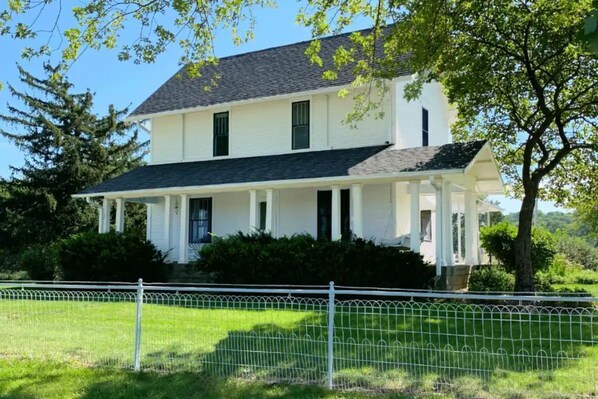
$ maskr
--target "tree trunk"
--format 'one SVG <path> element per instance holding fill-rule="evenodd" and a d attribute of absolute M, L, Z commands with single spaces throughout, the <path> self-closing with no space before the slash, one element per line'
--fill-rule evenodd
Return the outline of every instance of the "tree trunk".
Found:
<path fill-rule="evenodd" d="M 535 292 L 534 275 L 531 255 L 532 239 L 532 227 L 535 202 L 538 192 L 537 186 L 525 189 L 525 195 L 522 201 L 521 209 L 519 215 L 519 222 L 518 233 L 515 242 L 515 262 L 516 278 L 515 291 L 520 292 Z"/>

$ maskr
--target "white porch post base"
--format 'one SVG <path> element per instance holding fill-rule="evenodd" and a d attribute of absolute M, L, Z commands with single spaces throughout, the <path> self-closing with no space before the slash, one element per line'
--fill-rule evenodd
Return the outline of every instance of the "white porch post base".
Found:
<path fill-rule="evenodd" d="M 418 254 L 420 251 L 420 230 L 421 226 L 420 219 L 420 203 L 419 205 L 420 197 L 420 181 L 411 181 L 409 184 L 409 189 L 411 198 L 410 201 L 411 206 L 410 207 L 410 249 Z"/>
<path fill-rule="evenodd" d="M 351 203 L 353 212 L 353 229 L 352 233 L 359 238 L 363 238 L 363 213 L 362 190 L 362 184 L 353 184 L 351 188 L 352 199 Z"/>
<path fill-rule="evenodd" d="M 178 263 L 184 264 L 188 263 L 188 253 L 189 221 L 188 223 L 189 217 L 188 218 L 189 205 L 188 194 L 180 194 L 180 225 L 179 248 L 179 252 Z"/>

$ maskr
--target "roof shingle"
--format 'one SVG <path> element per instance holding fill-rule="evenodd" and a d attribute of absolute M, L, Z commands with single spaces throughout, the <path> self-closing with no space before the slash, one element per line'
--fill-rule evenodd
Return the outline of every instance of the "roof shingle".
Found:
<path fill-rule="evenodd" d="M 485 141 L 477 141 L 468 143 L 456 143 L 440 146 L 422 147 L 396 150 L 387 145 L 381 146 L 294 153 L 279 155 L 223 159 L 144 166 L 131 171 L 83 191 L 78 194 L 91 194 L 144 190 L 177 187 L 191 187 L 258 182 L 336 177 L 390 175 L 407 172 L 430 171 L 466 168 L 483 146 Z"/>
<path fill-rule="evenodd" d="M 188 109 L 232 102 L 294 93 L 350 84 L 354 79 L 351 67 L 346 67 L 339 71 L 337 80 L 323 80 L 322 73 L 325 69 L 312 64 L 304 53 L 311 41 L 305 41 L 293 44 L 221 58 L 216 65 L 205 66 L 200 77 L 190 78 L 183 67 L 131 113 L 130 117 L 146 115 L 169 111 Z M 320 54 L 325 68 L 329 68 L 335 50 L 341 45 L 347 48 L 351 46 L 350 33 L 346 33 L 321 39 L 321 49 Z M 203 90 L 215 75 L 219 76 L 215 87 L 208 91 Z M 397 76 L 406 74 L 405 70 L 398 69 Z"/>

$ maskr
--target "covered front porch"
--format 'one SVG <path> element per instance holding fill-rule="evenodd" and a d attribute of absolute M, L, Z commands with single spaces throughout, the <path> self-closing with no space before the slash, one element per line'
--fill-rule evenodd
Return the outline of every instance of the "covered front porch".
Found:
<path fill-rule="evenodd" d="M 141 202 L 147 204 L 147 238 L 168 255 L 168 260 L 184 264 L 196 258 L 199 247 L 210 243 L 214 236 L 224 236 L 238 232 L 266 231 L 277 237 L 305 233 L 334 240 L 350 236 L 374 240 L 385 245 L 404 246 L 423 255 L 426 260 L 435 264 L 439 276 L 443 267 L 458 264 L 479 265 L 478 202 L 480 196 L 502 190 L 502 184 L 490 150 L 485 144 L 468 152 L 451 149 L 450 154 L 466 158 L 455 164 L 453 159 L 446 160 L 446 146 L 434 148 L 401 150 L 378 149 L 360 149 L 359 158 L 347 150 L 326 151 L 307 153 L 312 159 L 305 160 L 305 155 L 297 154 L 275 156 L 279 168 L 304 167 L 302 162 L 327 157 L 328 162 L 317 166 L 315 176 L 305 177 L 306 172 L 288 179 L 297 172 L 256 170 L 265 177 L 261 180 L 254 177 L 243 179 L 243 171 L 205 181 L 204 175 L 185 176 L 185 170 L 191 173 L 207 172 L 217 164 L 244 162 L 256 168 L 256 158 L 148 166 L 139 172 L 133 171 L 111 186 L 109 181 L 88 193 L 78 194 L 92 201 L 101 200 L 98 209 L 100 233 L 110 231 L 112 207 L 116 208 L 115 231 L 125 231 L 125 208 L 127 202 Z M 407 168 L 401 154 L 413 158 L 413 153 L 419 156 L 419 163 Z M 463 238 L 454 239 L 453 228 L 460 229 L 462 224 L 464 231 Z M 164 184 L 163 180 L 176 178 L 182 184 Z M 340 161 L 347 165 L 334 170 Z M 294 156 L 297 162 L 284 159 Z M 422 161 L 422 151 L 428 158 Z M 234 165 L 237 171 L 244 165 Z M 287 179 L 275 179 L 279 174 Z"/>

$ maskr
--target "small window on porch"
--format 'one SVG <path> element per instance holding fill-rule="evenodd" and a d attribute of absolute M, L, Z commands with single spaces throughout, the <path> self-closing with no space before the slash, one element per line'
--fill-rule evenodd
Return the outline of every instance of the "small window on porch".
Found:
<path fill-rule="evenodd" d="M 194 244 L 207 243 L 211 243 L 212 221 L 212 198 L 195 198 L 190 199 L 189 216 L 189 243 Z"/>
<path fill-rule="evenodd" d="M 266 227 L 266 222 L 267 206 L 267 202 L 263 201 L 259 203 L 259 230 L 264 231 L 265 231 Z"/>
<path fill-rule="evenodd" d="M 432 219 L 431 210 L 424 210 L 420 212 L 420 233 L 423 238 L 423 242 L 432 242 L 432 230 L 431 221 Z"/>

